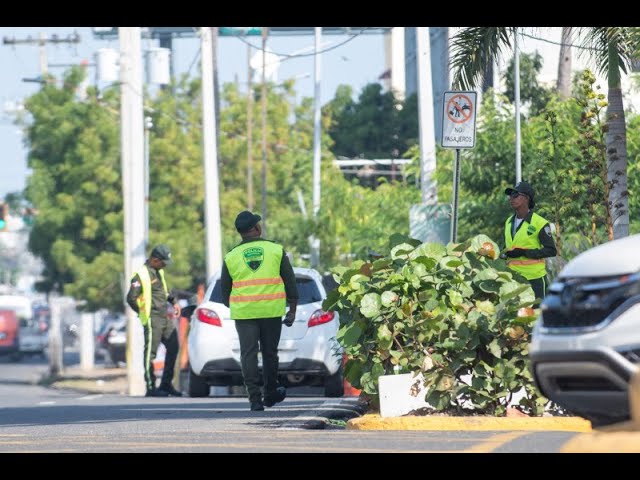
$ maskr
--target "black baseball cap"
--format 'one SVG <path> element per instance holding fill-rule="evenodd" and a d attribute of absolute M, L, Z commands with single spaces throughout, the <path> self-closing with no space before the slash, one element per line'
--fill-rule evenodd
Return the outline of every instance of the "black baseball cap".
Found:
<path fill-rule="evenodd" d="M 514 191 L 526 195 L 529 199 L 529 207 L 532 208 L 535 206 L 534 195 L 535 197 L 535 192 L 532 186 L 528 182 L 524 181 L 519 181 L 514 187 L 510 187 L 505 189 L 505 195 L 511 195 Z"/>
<path fill-rule="evenodd" d="M 162 261 L 167 265 L 172 264 L 171 252 L 168 246 L 161 244 L 154 247 L 152 251 L 150 256 L 158 259 Z"/>
<path fill-rule="evenodd" d="M 238 214 L 235 220 L 235 227 L 239 233 L 245 233 L 252 229 L 261 219 L 261 216 L 250 212 L 245 210 Z"/>

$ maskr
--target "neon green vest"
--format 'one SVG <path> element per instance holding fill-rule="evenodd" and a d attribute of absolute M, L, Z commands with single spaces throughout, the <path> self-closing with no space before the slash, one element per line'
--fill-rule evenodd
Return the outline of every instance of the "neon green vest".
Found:
<path fill-rule="evenodd" d="M 235 320 L 280 317 L 285 314 L 286 298 L 284 283 L 280 275 L 280 266 L 284 251 L 281 245 L 269 241 L 259 240 L 239 245 L 226 255 L 224 260 L 233 282 L 230 297 L 231 318 Z"/>
<path fill-rule="evenodd" d="M 143 265 L 135 274 L 137 274 L 140 280 L 142 288 L 141 294 L 136 300 L 139 310 L 139 317 L 143 326 L 149 325 L 149 322 L 152 302 L 151 283 L 149 272 L 147 266 Z M 165 292 L 168 296 L 168 291 L 163 271 L 158 269 L 158 272 Z"/>
<path fill-rule="evenodd" d="M 531 224 L 524 219 L 522 224 L 516 233 L 515 237 L 512 237 L 512 216 L 507 219 L 505 223 L 505 238 L 506 250 L 510 250 L 515 248 L 532 249 L 538 249 L 542 247 L 538 235 L 540 230 L 549 223 L 546 219 L 533 212 L 531 219 Z M 512 269 L 523 275 L 526 279 L 531 280 L 546 276 L 545 259 L 532 259 L 525 257 L 507 258 L 507 265 Z"/>

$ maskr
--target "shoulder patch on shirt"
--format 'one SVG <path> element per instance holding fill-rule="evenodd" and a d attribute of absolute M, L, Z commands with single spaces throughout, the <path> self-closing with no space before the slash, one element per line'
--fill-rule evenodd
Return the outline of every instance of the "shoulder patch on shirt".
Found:
<path fill-rule="evenodd" d="M 545 233 L 550 236 L 551 236 L 551 230 L 550 225 L 547 224 L 544 228 Z"/>
<path fill-rule="evenodd" d="M 132 281 L 131 285 L 136 288 L 140 287 L 141 285 L 139 281 L 137 280 L 133 282 Z"/>

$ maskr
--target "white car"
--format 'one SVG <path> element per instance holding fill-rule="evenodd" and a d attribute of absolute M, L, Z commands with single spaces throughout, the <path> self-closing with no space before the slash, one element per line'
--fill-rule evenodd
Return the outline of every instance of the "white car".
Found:
<path fill-rule="evenodd" d="M 324 395 L 328 397 L 339 397 L 343 395 L 342 350 L 336 339 L 339 321 L 337 312 L 326 312 L 322 310 L 322 301 L 327 297 L 320 274 L 316 270 L 294 267 L 299 296 L 295 322 L 291 327 L 283 326 L 278 350 L 279 362 L 279 381 L 283 386 L 324 385 Z M 243 385 L 240 361 L 240 348 L 234 321 L 230 317 L 230 310 L 222 302 L 219 272 L 209 283 L 203 301 L 194 311 L 191 317 L 188 339 L 189 373 L 188 392 L 191 397 L 204 397 L 209 395 L 210 386 L 222 386 Z M 262 368 L 262 359 L 259 353 L 259 367 Z"/>
<path fill-rule="evenodd" d="M 568 263 L 551 285 L 547 296 L 541 306 L 541 314 L 534 326 L 530 348 L 531 367 L 535 382 L 544 395 L 570 412 L 588 418 L 595 427 L 625 421 L 630 417 L 628 380 L 640 365 L 640 234 L 602 244 L 584 252 Z"/>

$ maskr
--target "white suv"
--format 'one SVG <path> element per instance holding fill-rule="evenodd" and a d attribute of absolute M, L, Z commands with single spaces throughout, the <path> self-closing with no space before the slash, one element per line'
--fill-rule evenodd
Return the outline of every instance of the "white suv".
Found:
<path fill-rule="evenodd" d="M 530 349 L 531 368 L 537 386 L 545 396 L 571 412 L 591 420 L 595 427 L 627 420 L 630 416 L 628 383 L 632 374 L 640 364 L 640 235 L 634 235 L 592 248 L 569 262 L 549 288 L 549 292 L 541 306 L 541 314 L 534 327 Z"/>
<path fill-rule="evenodd" d="M 326 312 L 322 310 L 322 301 L 327 297 L 320 274 L 316 270 L 294 267 L 299 297 L 295 322 L 290 328 L 283 325 L 278 351 L 279 361 L 279 382 L 285 386 L 312 385 L 323 385 L 325 397 L 339 397 L 343 395 L 342 350 L 336 339 L 339 321 L 337 312 Z M 204 397 L 209 395 L 210 386 L 227 386 L 243 384 L 240 362 L 240 348 L 234 321 L 230 317 L 230 311 L 222 302 L 219 272 L 209 283 L 202 303 L 192 312 L 188 339 L 189 373 L 188 392 L 191 397 Z M 259 367 L 262 368 L 262 359 L 259 353 Z"/>

